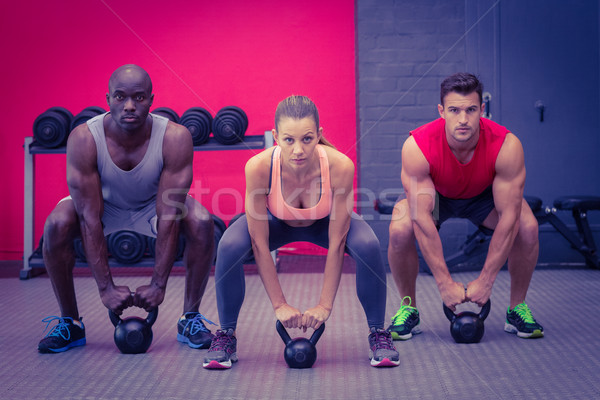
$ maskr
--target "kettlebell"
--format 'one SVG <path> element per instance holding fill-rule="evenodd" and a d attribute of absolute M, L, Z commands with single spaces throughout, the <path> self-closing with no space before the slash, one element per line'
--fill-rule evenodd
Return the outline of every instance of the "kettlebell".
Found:
<path fill-rule="evenodd" d="M 457 343 L 476 343 L 480 341 L 484 334 L 484 321 L 487 317 L 490 311 L 491 306 L 491 302 L 489 299 L 482 308 L 479 314 L 469 311 L 462 312 L 457 315 L 444 304 L 443 305 L 444 312 L 446 316 L 451 323 L 450 330 L 452 336 Z"/>
<path fill-rule="evenodd" d="M 122 319 L 111 310 L 109 310 L 109 316 L 111 321 L 115 327 L 114 340 L 117 347 L 123 354 L 134 354 L 145 353 L 150 346 L 153 338 L 152 327 L 157 318 L 158 312 L 158 307 L 149 312 L 145 320 L 138 317 L 129 317 Z"/>
<path fill-rule="evenodd" d="M 310 339 L 300 337 L 300 338 L 291 339 L 283 324 L 278 320 L 276 323 L 276 329 L 285 344 L 284 358 L 289 367 L 298 369 L 305 368 L 311 368 L 317 358 L 316 344 L 325 329 L 325 325 L 324 323 L 314 331 Z"/>

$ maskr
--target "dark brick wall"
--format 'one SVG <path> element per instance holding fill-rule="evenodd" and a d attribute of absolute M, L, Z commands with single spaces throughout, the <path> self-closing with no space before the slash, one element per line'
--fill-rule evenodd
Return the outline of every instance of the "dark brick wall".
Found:
<path fill-rule="evenodd" d="M 452 73 L 466 69 L 465 18 L 465 0 L 423 0 L 419 1 L 401 0 L 392 1 L 356 0 L 359 127 L 359 210 L 372 227 L 381 241 L 383 257 L 387 264 L 387 255 L 389 216 L 381 216 L 374 211 L 372 205 L 375 197 L 383 194 L 391 199 L 401 191 L 401 146 L 408 136 L 409 131 L 438 117 L 439 87 L 441 80 Z M 465 221 L 453 221 L 442 228 L 445 249 L 449 251 L 458 247 L 471 227 Z"/>
<path fill-rule="evenodd" d="M 577 181 L 585 194 L 598 194 L 596 159 L 582 170 L 581 162 L 558 170 L 559 176 L 548 176 L 544 167 L 552 164 L 551 158 L 564 159 L 565 145 L 570 149 L 577 148 L 579 142 L 565 143 L 563 130 L 553 133 L 545 131 L 543 141 L 555 145 L 552 151 L 539 151 L 538 142 L 530 138 L 537 127 L 526 125 L 519 131 L 520 122 L 512 115 L 503 115 L 502 108 L 511 102 L 502 103 L 499 98 L 526 93 L 508 83 L 516 76 L 510 68 L 510 54 L 500 55 L 502 26 L 506 29 L 505 40 L 509 39 L 513 21 L 527 22 L 522 11 L 536 8 L 530 2 L 521 6 L 516 2 L 507 3 L 491 0 L 356 0 L 356 41 L 359 133 L 357 142 L 359 166 L 358 209 L 380 239 L 383 258 L 387 262 L 389 216 L 381 216 L 373 210 L 373 202 L 377 196 L 385 195 L 391 200 L 401 193 L 401 147 L 411 130 L 438 117 L 439 85 L 446 76 L 458 71 L 467 71 L 480 75 L 486 91 L 494 93 L 494 103 L 491 108 L 494 120 L 520 132 L 529 164 L 526 194 L 543 196 L 547 204 L 556 196 L 568 194 L 554 188 L 553 181 L 562 179 L 567 182 Z M 566 43 L 563 47 L 574 50 L 593 65 L 597 65 L 598 26 L 584 18 L 584 11 L 579 10 L 580 26 L 570 26 L 564 33 Z M 583 258 L 549 225 L 541 225 L 540 230 L 540 264 L 583 263 Z M 475 226 L 463 220 L 451 220 L 442 226 L 440 232 L 446 256 L 456 252 Z M 551 82 L 554 76 L 567 76 L 572 69 L 568 59 L 562 63 L 556 60 L 537 72 Z M 588 116 L 588 128 L 583 153 L 597 144 L 598 120 Z M 544 41 L 558 28 L 542 24 L 529 32 L 530 42 Z M 586 69 L 581 67 L 582 75 L 573 85 L 595 84 L 598 75 L 590 77 Z M 591 212 L 590 218 L 595 236 L 600 234 L 598 212 Z M 598 5 L 582 1 L 578 5 L 593 14 L 599 14 Z M 560 10 L 564 3 L 537 0 L 537 4 Z M 599 100 L 595 95 L 576 97 L 584 105 Z M 559 215 L 574 230 L 574 222 L 566 211 Z M 468 263 L 481 265 L 482 259 L 474 259 Z M 561 96 L 547 100 L 560 104 Z M 513 60 L 514 68 L 519 69 L 519 60 Z M 582 38 L 589 38 L 589 47 L 583 43 Z M 500 59 L 506 60 L 501 69 Z M 571 91 L 578 94 L 576 85 Z M 511 19 L 507 16 L 520 12 Z M 500 23 L 501 14 L 506 24 Z M 568 45 L 571 41 L 578 46 Z"/>

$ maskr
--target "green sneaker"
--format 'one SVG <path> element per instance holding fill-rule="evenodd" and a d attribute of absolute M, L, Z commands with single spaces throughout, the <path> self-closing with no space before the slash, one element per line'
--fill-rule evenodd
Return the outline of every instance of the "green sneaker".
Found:
<path fill-rule="evenodd" d="M 516 333 L 518 337 L 525 338 L 539 338 L 544 336 L 543 327 L 539 324 L 536 321 L 533 317 L 530 309 L 524 302 L 514 307 L 512 311 L 508 307 L 504 331 L 511 333 Z"/>
<path fill-rule="evenodd" d="M 393 340 L 408 340 L 415 334 L 421 333 L 421 329 L 419 327 L 420 319 L 418 310 L 414 307 L 410 306 L 412 300 L 411 300 L 410 296 L 405 296 L 402 300 L 402 305 L 392 319 L 392 323 L 388 328 L 392 335 Z M 407 298 L 408 300 L 408 304 L 404 304 Z"/>

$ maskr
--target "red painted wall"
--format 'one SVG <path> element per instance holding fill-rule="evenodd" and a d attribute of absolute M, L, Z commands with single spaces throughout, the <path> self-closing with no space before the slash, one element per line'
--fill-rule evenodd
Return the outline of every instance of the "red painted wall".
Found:
<path fill-rule="evenodd" d="M 154 107 L 171 107 L 181 115 L 188 107 L 201 106 L 215 114 L 223 106 L 236 105 L 244 109 L 249 117 L 248 134 L 262 134 L 273 127 L 274 110 L 280 100 L 291 94 L 303 94 L 312 98 L 319 108 L 326 136 L 340 149 L 356 160 L 355 142 L 356 138 L 354 2 L 309 0 L 293 2 L 263 0 L 179 1 L 146 1 L 122 2 L 114 0 L 52 2 L 36 0 L 30 2 L 5 2 L 0 13 L 0 48 L 3 61 L 0 66 L 3 88 L 0 107 L 0 188 L 0 259 L 18 259 L 22 257 L 23 234 L 23 141 L 25 136 L 32 136 L 32 123 L 37 116 L 51 106 L 63 106 L 75 114 L 91 104 L 106 107 L 105 96 L 109 76 L 115 68 L 126 63 L 135 63 L 145 68 L 153 79 L 155 98 Z M 211 211 L 227 220 L 242 210 L 244 189 L 243 166 L 256 151 L 195 152 L 193 195 Z M 39 240 L 45 219 L 60 198 L 68 194 L 65 178 L 65 155 L 45 155 L 36 157 L 35 241 Z"/>

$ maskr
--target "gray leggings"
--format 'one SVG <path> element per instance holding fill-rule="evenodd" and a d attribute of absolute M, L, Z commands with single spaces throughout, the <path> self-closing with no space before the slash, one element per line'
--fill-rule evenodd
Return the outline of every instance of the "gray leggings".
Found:
<path fill-rule="evenodd" d="M 352 213 L 350 226 L 346 241 L 345 251 L 356 261 L 356 280 L 357 294 L 366 315 L 369 327 L 383 328 L 385 316 L 386 296 L 386 275 L 381 256 L 379 241 L 368 224 L 357 213 Z M 245 214 L 227 228 L 219 243 L 215 271 L 217 302 L 219 316 L 222 329 L 236 329 L 237 321 L 245 294 L 245 282 L 243 262 L 252 255 L 251 241 Z M 269 214 L 269 246 L 271 251 L 291 242 L 304 241 L 328 248 L 328 235 L 329 217 L 319 220 L 307 227 L 292 227 Z"/>

